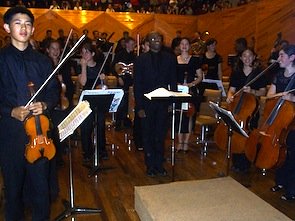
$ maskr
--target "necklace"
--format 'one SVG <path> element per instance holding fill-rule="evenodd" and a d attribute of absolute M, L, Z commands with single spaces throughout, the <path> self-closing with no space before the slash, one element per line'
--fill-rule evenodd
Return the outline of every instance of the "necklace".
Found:
<path fill-rule="evenodd" d="M 182 60 L 186 62 L 189 60 L 190 56 L 189 55 L 186 57 L 181 56 Z"/>

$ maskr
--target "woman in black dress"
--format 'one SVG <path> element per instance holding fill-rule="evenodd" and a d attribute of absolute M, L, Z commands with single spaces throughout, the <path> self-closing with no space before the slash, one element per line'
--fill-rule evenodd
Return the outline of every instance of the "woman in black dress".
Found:
<path fill-rule="evenodd" d="M 193 93 L 193 88 L 197 85 L 202 81 L 202 73 L 198 58 L 193 56 L 189 54 L 190 48 L 190 43 L 188 38 L 182 38 L 180 42 L 180 48 L 181 54 L 177 58 L 177 81 L 178 85 L 188 86 L 190 93 Z M 190 135 L 192 128 L 192 117 L 188 117 L 186 113 L 181 111 L 177 116 L 176 121 L 176 128 L 178 132 L 178 142 L 177 151 L 183 150 L 186 151 L 188 150 L 188 143 Z"/>
<path fill-rule="evenodd" d="M 82 46 L 81 53 L 82 57 L 80 61 L 80 64 L 77 71 L 79 82 L 83 87 L 83 90 L 91 90 L 94 83 L 101 68 L 101 64 L 97 62 L 96 57 L 98 53 L 95 48 L 91 43 L 87 42 Z M 81 139 L 83 152 L 84 162 L 86 163 L 90 161 L 93 155 L 93 147 L 92 134 L 94 127 L 94 115 L 92 112 L 85 120 L 81 125 Z M 104 113 L 98 113 L 97 115 L 98 135 L 97 140 L 99 155 L 103 159 L 107 159 L 108 157 L 105 145 L 106 145 L 105 128 L 105 118 Z M 105 76 L 102 72 L 100 75 L 100 79 L 104 79 Z"/>
<path fill-rule="evenodd" d="M 230 82 L 230 87 L 227 96 L 227 102 L 230 103 L 234 101 L 234 97 L 233 96 L 236 92 L 242 88 L 244 88 L 244 92 L 251 93 L 257 96 L 264 96 L 266 92 L 266 86 L 267 82 L 265 78 L 262 77 L 253 83 L 246 87 L 245 86 L 249 81 L 255 77 L 261 72 L 261 68 L 256 65 L 256 56 L 252 49 L 246 48 L 241 54 L 238 62 L 231 75 Z M 245 172 L 250 168 L 250 163 L 247 159 L 244 153 L 240 154 L 232 154 L 232 162 L 233 164 L 232 169 L 236 172 Z M 251 119 L 250 125 L 250 129 L 257 128 L 258 124 L 259 116 L 259 111 Z"/>
<path fill-rule="evenodd" d="M 222 60 L 221 56 L 217 53 L 216 52 L 216 46 L 217 42 L 216 39 L 212 38 L 211 38 L 206 41 L 206 47 L 207 49 L 202 59 L 202 66 L 206 66 L 206 70 L 205 78 L 207 79 L 222 80 Z"/>

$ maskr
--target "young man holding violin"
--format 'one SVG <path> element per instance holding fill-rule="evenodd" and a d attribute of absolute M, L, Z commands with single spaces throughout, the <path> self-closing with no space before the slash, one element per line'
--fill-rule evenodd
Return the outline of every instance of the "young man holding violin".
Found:
<path fill-rule="evenodd" d="M 25 107 L 30 98 L 30 92 L 28 86 L 29 82 L 33 82 L 36 89 L 40 87 L 51 73 L 52 69 L 51 63 L 47 57 L 32 49 L 29 45 L 29 40 L 34 31 L 34 17 L 32 13 L 24 7 L 14 7 L 7 10 L 4 16 L 4 29 L 10 36 L 11 40 L 11 44 L 0 51 L 0 112 L 1 116 L 0 121 L 0 164 L 3 176 L 5 188 L 5 220 L 10 221 L 15 221 L 24 220 L 24 198 L 29 201 L 32 208 L 32 221 L 49 220 L 50 199 L 49 192 L 49 159 L 42 157 L 30 164 L 25 157 L 25 152 L 26 146 L 29 142 L 28 134 L 25 130 L 24 125 L 28 116 L 37 116 L 51 110 L 56 104 L 58 100 L 58 96 L 57 83 L 54 79 L 49 82 L 43 90 L 36 98 L 36 102 L 32 103 Z"/>

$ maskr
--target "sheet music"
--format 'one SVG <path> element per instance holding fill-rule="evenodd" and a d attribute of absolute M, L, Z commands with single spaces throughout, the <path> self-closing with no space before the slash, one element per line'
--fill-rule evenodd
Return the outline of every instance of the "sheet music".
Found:
<path fill-rule="evenodd" d="M 144 94 L 144 96 L 151 100 L 154 97 L 190 97 L 191 95 L 187 93 L 178 92 L 170 91 L 164 88 L 159 88 L 157 89 L 156 89 L 148 93 Z"/>
<path fill-rule="evenodd" d="M 189 87 L 187 86 L 181 85 L 177 85 L 177 88 L 178 92 L 184 93 L 188 94 L 189 92 Z M 182 103 L 181 110 L 188 110 L 189 106 L 188 103 Z"/>
<path fill-rule="evenodd" d="M 81 102 L 82 101 L 84 96 L 89 95 L 103 95 L 114 94 L 114 97 L 110 106 L 109 111 L 110 112 L 117 112 L 118 107 L 121 102 L 122 98 L 123 98 L 124 92 L 122 89 L 108 89 L 104 90 L 98 89 L 94 89 L 96 90 L 86 90 L 82 91 L 82 92 L 80 96 L 79 102 Z"/>
<path fill-rule="evenodd" d="M 245 137 L 247 138 L 249 137 L 248 135 L 238 123 L 231 112 L 225 109 L 218 106 L 219 105 L 211 101 L 209 101 L 209 105 L 220 117 L 221 115 L 221 118 L 226 124 L 229 123 L 224 120 L 230 120 L 231 124 L 233 130 L 239 133 Z M 224 116 L 228 117 L 226 118 L 228 119 L 224 119 Z"/>
<path fill-rule="evenodd" d="M 217 85 L 218 89 L 222 91 L 222 96 L 225 97 L 226 97 L 226 93 L 221 80 L 206 79 L 203 79 L 202 82 L 208 83 L 212 83 Z"/>
<path fill-rule="evenodd" d="M 79 102 L 78 104 L 71 112 L 58 126 L 59 133 L 59 137 L 61 142 L 65 139 L 70 135 L 73 134 L 74 130 L 83 122 L 92 111 L 88 102 L 86 101 L 81 101 L 83 102 Z"/>

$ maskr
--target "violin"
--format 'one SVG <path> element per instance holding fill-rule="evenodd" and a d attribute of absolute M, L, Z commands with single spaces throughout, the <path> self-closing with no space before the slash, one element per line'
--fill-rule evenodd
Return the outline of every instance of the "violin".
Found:
<path fill-rule="evenodd" d="M 42 115 L 32 115 L 28 117 L 25 121 L 24 126 L 26 132 L 30 139 L 29 143 L 26 145 L 25 156 L 27 160 L 29 163 L 33 163 L 37 160 L 42 157 L 46 157 L 49 161 L 50 160 L 55 156 L 56 150 L 52 140 L 47 137 L 47 133 L 49 129 L 49 124 L 50 126 L 49 120 L 45 115 L 41 114 Z M 33 90 L 34 85 L 31 81 L 28 85 L 29 88 L 32 96 L 34 95 L 34 88 Z"/>
<path fill-rule="evenodd" d="M 69 106 L 69 102 L 68 98 L 64 95 L 66 94 L 66 89 L 67 89 L 65 84 L 63 82 L 59 82 L 61 83 L 61 87 L 60 100 L 60 106 L 61 110 L 66 110 Z"/>
<path fill-rule="evenodd" d="M 192 117 L 196 112 L 195 105 L 192 103 L 188 103 L 188 110 L 186 112 L 186 116 L 188 117 Z M 187 84 L 188 72 L 184 72 L 184 83 Z"/>

